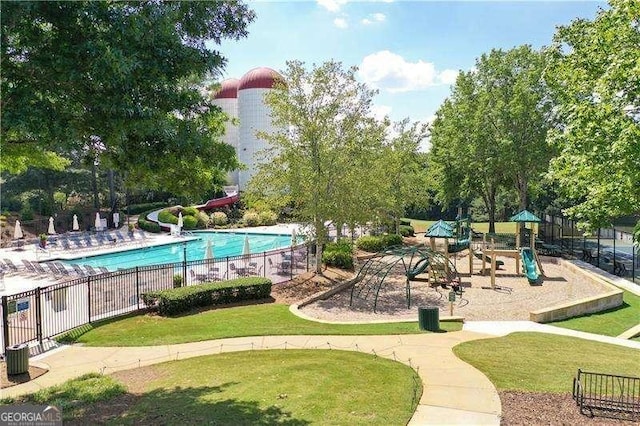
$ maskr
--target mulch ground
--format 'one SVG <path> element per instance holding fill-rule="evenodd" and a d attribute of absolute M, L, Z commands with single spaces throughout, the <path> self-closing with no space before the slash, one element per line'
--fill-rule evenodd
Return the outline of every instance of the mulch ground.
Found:
<path fill-rule="evenodd" d="M 594 425 L 635 425 L 640 419 L 602 417 L 598 412 L 595 417 L 590 417 L 581 413 L 578 407 L 570 394 L 561 394 L 509 391 L 500 391 L 499 395 L 502 403 L 502 418 L 501 425 L 551 425 L 555 426 Z"/>

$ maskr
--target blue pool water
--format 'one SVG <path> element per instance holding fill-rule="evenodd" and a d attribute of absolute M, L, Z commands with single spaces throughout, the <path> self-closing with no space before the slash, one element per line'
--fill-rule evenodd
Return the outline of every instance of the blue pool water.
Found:
<path fill-rule="evenodd" d="M 249 238 L 250 253 L 254 254 L 276 249 L 290 247 L 291 243 L 291 235 L 280 235 L 218 232 L 198 232 L 193 234 L 199 239 L 185 242 L 173 243 L 158 246 L 139 248 L 118 252 L 84 257 L 66 261 L 62 263 L 98 266 L 102 266 L 112 271 L 122 268 L 178 262 L 183 262 L 186 248 L 186 260 L 204 260 L 208 240 L 212 240 L 213 255 L 215 259 L 222 259 L 228 256 L 234 256 L 241 255 L 243 251 L 245 236 Z M 298 242 L 302 241 L 298 237 Z"/>

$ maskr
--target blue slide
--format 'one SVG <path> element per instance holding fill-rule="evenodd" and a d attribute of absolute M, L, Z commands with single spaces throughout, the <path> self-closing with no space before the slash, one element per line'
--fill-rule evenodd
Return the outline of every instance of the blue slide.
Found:
<path fill-rule="evenodd" d="M 539 273 L 536 266 L 536 262 L 532 250 L 529 248 L 521 248 L 521 255 L 523 272 L 525 273 L 530 284 L 537 284 L 539 279 Z"/>

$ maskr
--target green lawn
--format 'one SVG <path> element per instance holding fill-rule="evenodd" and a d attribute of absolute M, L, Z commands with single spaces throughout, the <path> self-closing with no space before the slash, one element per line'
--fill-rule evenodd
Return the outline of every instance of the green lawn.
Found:
<path fill-rule="evenodd" d="M 458 357 L 472 365 L 485 374 L 499 390 L 513 390 L 562 393 L 571 391 L 572 379 L 580 368 L 584 370 L 613 374 L 640 376 L 640 350 L 575 338 L 541 333 L 521 332 L 498 338 L 466 342 L 454 347 L 454 352 Z"/>
<path fill-rule="evenodd" d="M 503 234 L 515 234 L 516 228 L 515 222 L 496 222 L 495 225 L 496 229 L 496 233 Z M 411 224 L 416 232 L 425 232 L 428 227 L 432 225 L 436 221 L 430 221 L 414 219 L 405 219 L 411 221 Z M 489 229 L 489 222 L 481 222 L 479 223 L 472 223 L 472 228 L 478 232 L 487 233 Z"/>
<path fill-rule="evenodd" d="M 103 378 L 103 398 L 90 404 L 82 399 L 82 390 L 96 394 L 97 390 L 76 380 L 73 387 L 79 391 L 60 396 L 50 390 L 51 400 L 36 399 L 40 403 L 57 401 L 66 407 L 76 405 L 70 416 L 75 424 L 116 424 L 120 425 L 161 424 L 200 425 L 204 424 L 269 425 L 347 424 L 352 425 L 405 425 L 412 416 L 422 393 L 421 381 L 416 372 L 404 364 L 367 354 L 334 350 L 271 350 L 239 352 L 193 358 L 117 373 L 113 377 L 135 387 L 135 391 L 116 397 L 120 390 L 119 383 L 110 378 Z M 19 403 L 34 400 L 20 397 Z"/>
<path fill-rule="evenodd" d="M 83 343 L 90 346 L 138 346 L 172 344 L 223 338 L 266 335 L 372 335 L 420 333 L 418 322 L 353 325 L 336 325 L 319 323 L 302 319 L 292 314 L 287 305 L 277 304 L 256 305 L 209 310 L 176 317 L 164 317 L 148 315 L 137 315 L 111 320 L 82 327 L 64 335 L 59 341 Z M 441 328 L 446 331 L 456 331 L 461 329 L 462 323 L 441 322 Z"/>
<path fill-rule="evenodd" d="M 551 323 L 552 325 L 570 329 L 615 337 L 640 323 L 640 297 L 630 292 L 624 291 L 624 304 L 620 307 L 605 311 Z"/>

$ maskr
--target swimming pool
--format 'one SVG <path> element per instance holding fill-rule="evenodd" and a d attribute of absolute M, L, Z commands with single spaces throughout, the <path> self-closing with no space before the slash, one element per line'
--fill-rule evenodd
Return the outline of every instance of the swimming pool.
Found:
<path fill-rule="evenodd" d="M 282 235 L 247 233 L 213 232 L 195 232 L 194 235 L 199 239 L 135 249 L 68 260 L 61 262 L 70 265 L 74 264 L 83 265 L 89 265 L 95 267 L 105 267 L 111 271 L 123 268 L 130 268 L 141 266 L 181 262 L 185 260 L 185 247 L 186 249 L 186 260 L 201 260 L 205 258 L 208 241 L 212 242 L 213 255 L 215 259 L 221 259 L 230 256 L 242 255 L 245 237 L 249 238 L 250 253 L 257 253 L 290 247 L 292 235 Z M 302 238 L 298 237 L 296 241 L 301 242 Z"/>

